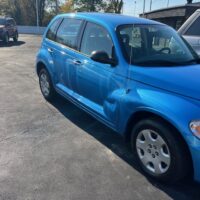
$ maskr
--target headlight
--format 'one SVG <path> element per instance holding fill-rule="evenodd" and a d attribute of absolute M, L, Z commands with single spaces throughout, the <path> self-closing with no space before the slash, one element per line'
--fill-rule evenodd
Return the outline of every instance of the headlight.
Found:
<path fill-rule="evenodd" d="M 190 128 L 193 134 L 200 139 L 200 120 L 198 121 L 192 121 L 190 124 Z"/>

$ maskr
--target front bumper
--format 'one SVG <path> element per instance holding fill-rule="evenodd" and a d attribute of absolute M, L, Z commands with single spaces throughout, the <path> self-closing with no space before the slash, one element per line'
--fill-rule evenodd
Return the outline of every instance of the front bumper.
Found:
<path fill-rule="evenodd" d="M 189 142 L 189 147 L 191 154 L 193 163 L 194 175 L 194 180 L 198 182 L 200 182 L 200 140 L 195 137 L 190 137 Z"/>

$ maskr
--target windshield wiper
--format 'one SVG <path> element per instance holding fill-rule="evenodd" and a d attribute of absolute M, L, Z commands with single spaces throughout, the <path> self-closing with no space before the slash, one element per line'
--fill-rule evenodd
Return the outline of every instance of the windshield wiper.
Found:
<path fill-rule="evenodd" d="M 198 59 L 192 59 L 185 62 L 183 62 L 187 64 L 194 63 L 200 64 L 200 58 L 196 58 Z"/>

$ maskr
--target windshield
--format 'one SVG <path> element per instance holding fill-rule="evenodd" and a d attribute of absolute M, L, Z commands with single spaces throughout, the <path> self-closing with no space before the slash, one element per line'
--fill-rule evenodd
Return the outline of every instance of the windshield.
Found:
<path fill-rule="evenodd" d="M 163 66 L 161 65 L 169 66 L 178 65 L 191 64 L 199 62 L 197 55 L 176 32 L 176 31 L 169 27 L 164 25 L 123 25 L 118 28 L 118 34 L 124 55 L 129 63 L 136 65 L 140 65 L 153 66 L 158 65 Z"/>
<path fill-rule="evenodd" d="M 0 25 L 5 25 L 5 19 L 0 19 Z"/>

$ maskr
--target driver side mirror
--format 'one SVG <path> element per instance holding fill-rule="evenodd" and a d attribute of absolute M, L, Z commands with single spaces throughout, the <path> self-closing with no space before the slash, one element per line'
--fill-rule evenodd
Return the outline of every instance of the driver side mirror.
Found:
<path fill-rule="evenodd" d="M 108 54 L 106 52 L 102 51 L 93 51 L 90 58 L 95 61 L 100 63 L 109 64 L 113 66 L 116 66 L 118 63 L 116 59 L 109 58 Z"/>

